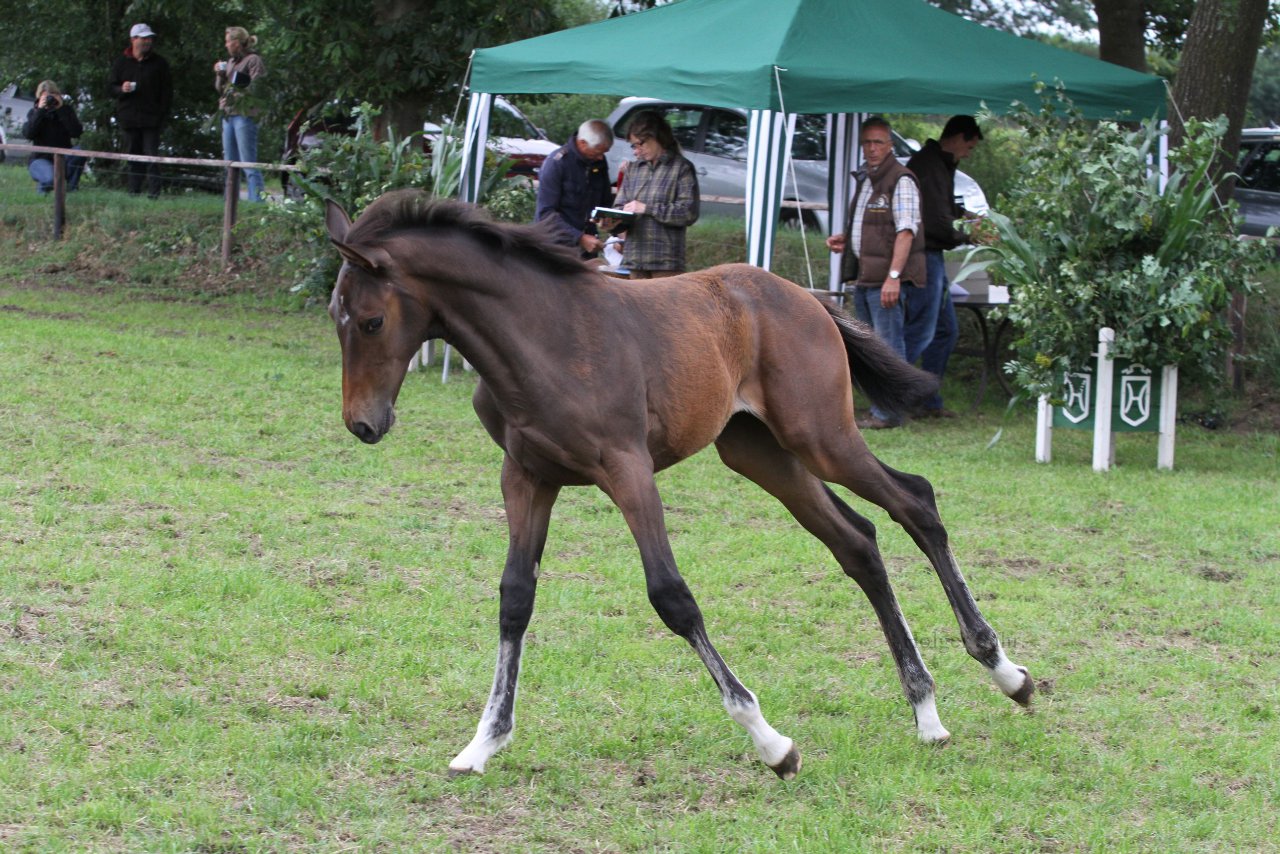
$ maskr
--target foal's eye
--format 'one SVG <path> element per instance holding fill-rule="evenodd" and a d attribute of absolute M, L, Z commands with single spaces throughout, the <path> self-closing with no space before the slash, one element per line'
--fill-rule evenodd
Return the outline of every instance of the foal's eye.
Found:
<path fill-rule="evenodd" d="M 376 317 L 366 321 L 361 324 L 362 331 L 367 334 L 376 334 L 382 327 L 384 321 L 382 317 Z"/>

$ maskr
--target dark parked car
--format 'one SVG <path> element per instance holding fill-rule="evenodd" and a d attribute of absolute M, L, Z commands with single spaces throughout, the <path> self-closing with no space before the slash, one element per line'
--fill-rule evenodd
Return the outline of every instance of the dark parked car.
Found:
<path fill-rule="evenodd" d="M 1280 226 L 1280 128 L 1243 129 L 1238 183 L 1233 197 L 1239 204 L 1241 217 L 1240 234 L 1264 237 L 1271 226 Z"/>
<path fill-rule="evenodd" d="M 664 115 L 671 126 L 684 154 L 695 166 L 702 195 L 740 198 L 745 194 L 748 121 L 746 111 L 636 97 L 623 99 L 606 120 L 614 130 L 615 142 L 608 155 L 611 168 L 615 170 L 633 155 L 626 140 L 626 130 L 633 116 L 641 110 L 656 110 Z M 799 115 L 791 147 L 799 196 L 791 188 L 791 177 L 786 177 L 785 198 L 825 204 L 828 200 L 827 178 L 826 117 L 821 115 Z M 966 210 L 986 214 L 988 202 L 980 186 L 966 173 L 956 172 L 955 193 L 964 196 Z M 743 205 L 703 201 L 702 212 L 741 217 L 745 209 Z M 895 156 L 904 163 L 919 146 L 894 132 L 893 136 Z M 827 211 L 805 211 L 806 225 L 825 228 L 828 222 Z M 783 222 L 795 219 L 795 209 L 784 208 L 781 215 Z"/>

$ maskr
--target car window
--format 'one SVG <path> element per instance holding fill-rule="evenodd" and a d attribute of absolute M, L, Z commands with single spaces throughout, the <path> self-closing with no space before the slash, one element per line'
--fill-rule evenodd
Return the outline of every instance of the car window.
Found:
<path fill-rule="evenodd" d="M 742 160 L 746 159 L 748 127 L 747 119 L 738 113 L 721 110 L 713 110 L 709 112 L 703 147 L 704 154 Z"/>
<path fill-rule="evenodd" d="M 1261 142 L 1254 144 L 1246 144 L 1245 152 L 1239 180 L 1240 186 L 1250 189 L 1274 192 L 1280 192 L 1280 142 Z"/>
<path fill-rule="evenodd" d="M 702 108 L 668 105 L 646 105 L 633 110 L 616 123 L 614 130 L 615 138 L 626 142 L 631 122 L 639 112 L 646 110 L 657 110 L 661 112 L 671 127 L 675 137 L 682 149 L 687 152 L 698 152 L 702 150 L 699 141 L 699 129 L 703 116 Z"/>
<path fill-rule="evenodd" d="M 489 132 L 491 136 L 498 137 L 525 139 L 533 139 L 538 137 L 536 130 L 524 119 L 501 104 L 495 104 L 491 111 Z"/>
<path fill-rule="evenodd" d="M 827 117 L 823 115 L 804 114 L 797 116 L 791 150 L 793 159 L 798 160 L 826 160 Z"/>

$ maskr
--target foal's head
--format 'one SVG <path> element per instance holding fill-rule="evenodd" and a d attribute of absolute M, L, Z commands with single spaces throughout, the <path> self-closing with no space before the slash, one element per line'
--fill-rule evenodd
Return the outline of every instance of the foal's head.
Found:
<path fill-rule="evenodd" d="M 380 242 L 362 238 L 361 231 L 354 230 L 347 213 L 332 201 L 326 203 L 326 225 L 331 239 L 344 259 L 331 299 L 329 312 L 335 323 L 343 355 L 343 419 L 349 431 L 370 445 L 379 441 L 395 422 L 394 405 L 410 359 L 426 337 L 429 321 L 421 305 L 409 298 L 396 279 L 400 272 L 394 258 Z"/>
<path fill-rule="evenodd" d="M 428 337 L 444 335 L 443 305 L 450 302 L 448 294 L 462 291 L 485 292 L 507 299 L 527 298 L 535 283 L 572 292 L 563 286 L 577 277 L 595 276 L 573 250 L 555 244 L 547 228 L 496 223 L 475 206 L 447 199 L 434 199 L 419 190 L 388 192 L 370 205 L 353 224 L 344 210 L 332 201 L 326 204 L 326 224 L 330 237 L 344 259 L 329 306 L 343 351 L 343 415 L 349 430 L 366 443 L 378 442 L 394 422 L 393 407 L 408 364 L 417 348 Z"/>

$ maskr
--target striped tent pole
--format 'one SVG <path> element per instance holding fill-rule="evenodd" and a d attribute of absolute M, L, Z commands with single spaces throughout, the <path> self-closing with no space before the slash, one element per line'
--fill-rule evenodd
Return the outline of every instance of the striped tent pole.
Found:
<path fill-rule="evenodd" d="M 853 188 L 850 173 L 860 164 L 860 150 L 858 143 L 861 121 L 861 114 L 829 114 L 828 119 L 828 191 L 830 235 L 843 234 L 849 212 L 850 197 Z M 844 290 L 840 281 L 840 255 L 832 253 L 830 257 L 829 268 L 829 290 L 836 291 Z"/>
<path fill-rule="evenodd" d="M 470 97 L 463 142 L 463 157 L 462 174 L 459 187 L 459 196 L 462 200 L 474 203 L 478 200 L 483 171 L 488 133 L 490 111 L 494 97 L 491 93 L 473 92 Z"/>
<path fill-rule="evenodd" d="M 464 133 L 462 154 L 463 158 L 458 193 L 461 200 L 473 203 L 478 201 L 483 174 L 491 108 L 493 100 L 492 93 L 473 92 L 469 100 L 467 117 Z M 451 364 L 451 347 L 446 343 L 443 349 L 442 383 L 448 381 Z M 423 344 L 420 361 L 424 365 L 429 359 L 429 342 Z M 464 361 L 464 368 L 470 367 Z"/>
<path fill-rule="evenodd" d="M 770 268 L 791 133 L 795 119 L 773 110 L 751 110 L 749 119 L 746 198 L 746 234 L 748 250 L 747 262 L 766 270 Z"/>

